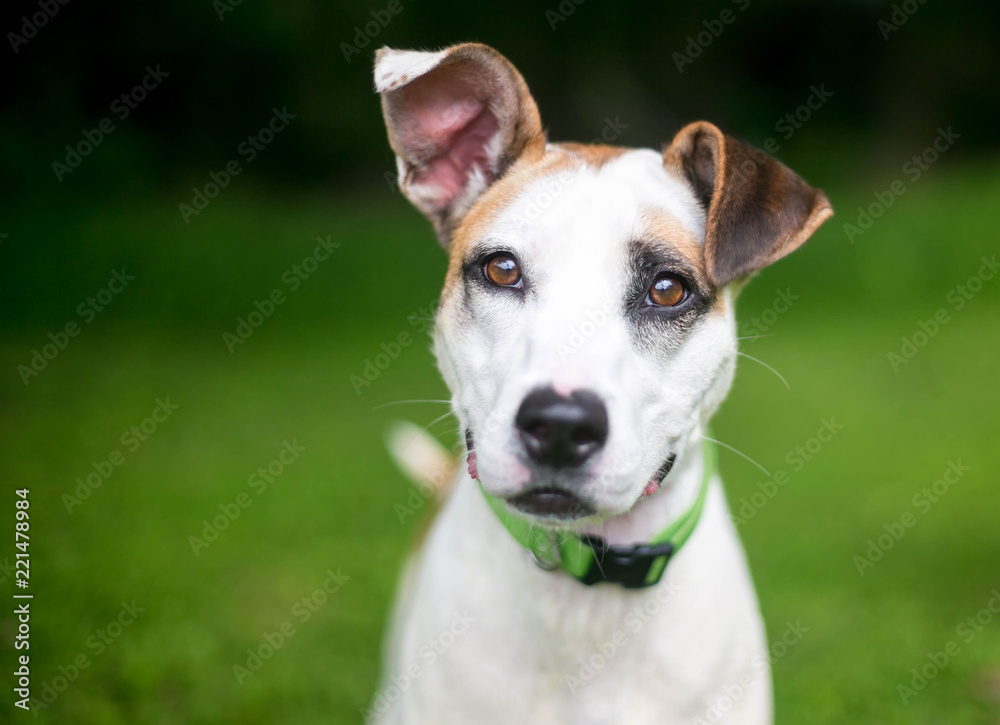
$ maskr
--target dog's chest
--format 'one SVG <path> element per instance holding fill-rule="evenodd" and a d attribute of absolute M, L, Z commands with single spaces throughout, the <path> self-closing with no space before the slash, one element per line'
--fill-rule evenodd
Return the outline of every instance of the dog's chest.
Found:
<path fill-rule="evenodd" d="M 396 672 L 415 660 L 423 663 L 399 704 L 403 722 L 465 722 L 670 723 L 663 713 L 695 719 L 715 692 L 747 670 L 764 643 L 755 601 L 736 540 L 712 529 L 721 498 L 706 511 L 704 536 L 691 540 L 685 556 L 672 563 L 669 576 L 656 588 L 627 591 L 615 585 L 584 586 L 562 573 L 549 573 L 525 565 L 524 556 L 469 486 L 448 503 L 411 574 L 411 584 L 401 603 Z M 761 692 L 770 696 L 765 672 Z"/>

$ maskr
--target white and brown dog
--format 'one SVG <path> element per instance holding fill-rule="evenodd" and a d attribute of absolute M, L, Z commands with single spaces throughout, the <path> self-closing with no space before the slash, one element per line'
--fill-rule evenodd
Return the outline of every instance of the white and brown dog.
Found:
<path fill-rule="evenodd" d="M 664 151 L 547 142 L 534 100 L 519 72 L 497 50 L 478 44 L 462 44 L 437 52 L 379 50 L 374 73 L 404 195 L 431 220 L 450 260 L 434 331 L 435 351 L 468 447 L 468 476 L 462 471 L 404 578 L 387 644 L 383 681 L 370 712 L 380 724 L 504 723 L 646 724 L 705 722 L 756 725 L 773 721 L 766 638 L 749 572 L 703 437 L 708 422 L 730 388 L 737 357 L 733 299 L 747 276 L 798 248 L 832 212 L 825 196 L 777 161 L 700 121 L 683 128 Z"/>

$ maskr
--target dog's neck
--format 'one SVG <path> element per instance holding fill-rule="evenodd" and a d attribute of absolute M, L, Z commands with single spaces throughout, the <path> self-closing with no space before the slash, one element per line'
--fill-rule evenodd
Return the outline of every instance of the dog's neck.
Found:
<path fill-rule="evenodd" d="M 690 508 L 696 497 L 701 485 L 704 467 L 700 430 L 677 456 L 674 466 L 664 480 L 659 490 L 638 500 L 630 510 L 596 525 L 584 527 L 584 533 L 600 536 L 609 544 L 633 544 L 649 541 Z"/>

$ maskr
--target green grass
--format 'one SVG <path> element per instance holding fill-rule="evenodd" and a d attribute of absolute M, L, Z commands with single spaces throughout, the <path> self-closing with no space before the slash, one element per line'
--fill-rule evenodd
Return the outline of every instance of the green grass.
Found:
<path fill-rule="evenodd" d="M 427 424 L 445 410 L 437 405 L 374 407 L 395 400 L 446 396 L 424 341 L 411 346 L 368 388 L 356 395 L 348 379 L 400 331 L 415 331 L 406 318 L 433 300 L 445 264 L 425 226 L 399 203 L 329 209 L 312 202 L 264 202 L 233 193 L 185 228 L 172 200 L 131 200 L 98 213 L 81 206 L 58 216 L 25 214 L 0 251 L 26 272 L 6 289 L 0 436 L 11 511 L 15 488 L 31 487 L 33 695 L 83 652 L 91 663 L 37 720 L 54 723 L 354 723 L 376 684 L 380 635 L 397 573 L 421 517 L 399 522 L 393 507 L 410 493 L 384 452 L 382 433 L 399 416 Z M 832 193 L 839 215 L 805 248 L 754 280 L 739 300 L 742 321 L 761 313 L 786 286 L 802 298 L 744 350 L 777 369 L 791 386 L 749 360 L 742 360 L 733 393 L 716 419 L 716 435 L 790 481 L 740 528 L 772 635 L 798 619 L 810 631 L 773 666 L 780 723 L 939 723 L 967 725 L 997 722 L 1000 622 L 993 622 L 967 644 L 955 627 L 982 608 L 1000 583 L 998 514 L 1000 278 L 988 283 L 909 363 L 893 373 L 886 355 L 945 303 L 946 292 L 975 273 L 980 255 L 998 251 L 994 220 L 1000 187 L 994 171 L 944 172 L 918 183 L 863 237 L 850 246 L 841 229 L 868 192 Z M 25 388 L 15 371 L 56 327 L 75 317 L 74 305 L 103 285 L 109 269 L 126 263 L 138 279 Z M 329 233 L 344 246 L 231 355 L 220 338 L 314 246 L 313 237 Z M 913 506 L 911 499 L 958 458 L 972 469 L 861 577 L 853 558 Z M 906 706 L 896 689 L 951 639 L 961 643 L 959 655 Z M 751 464 L 723 451 L 720 463 L 734 509 L 767 477 Z M 126 460 L 90 497 L 67 513 L 62 496 L 115 448 Z M 232 669 L 289 619 L 297 631 L 241 686 Z M 243 492 L 253 501 L 207 548 L 194 555 L 189 539 Z M 167 396 L 180 407 L 133 453 L 119 439 Z M 292 440 L 307 449 L 259 495 L 247 479 Z M 86 643 L 133 599 L 145 610 L 100 655 Z M 292 608 L 339 568 L 350 579 L 303 623 Z M 831 417 L 845 427 L 799 469 L 785 458 Z M 54 239 L 64 250 L 51 263 L 25 239 Z M 451 444 L 450 422 L 432 428 Z"/>

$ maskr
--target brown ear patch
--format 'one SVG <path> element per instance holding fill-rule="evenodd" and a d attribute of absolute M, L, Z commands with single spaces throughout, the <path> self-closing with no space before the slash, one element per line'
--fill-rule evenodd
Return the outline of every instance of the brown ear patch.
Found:
<path fill-rule="evenodd" d="M 722 133 L 717 127 L 704 121 L 688 125 L 679 132 L 664 154 L 664 163 L 678 169 L 694 190 L 696 196 L 707 210 L 705 256 L 710 279 L 718 288 L 745 276 L 783 257 L 802 245 L 833 212 L 829 202 L 821 190 L 811 187 L 797 175 L 772 157 Z"/>

